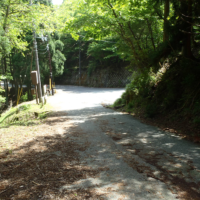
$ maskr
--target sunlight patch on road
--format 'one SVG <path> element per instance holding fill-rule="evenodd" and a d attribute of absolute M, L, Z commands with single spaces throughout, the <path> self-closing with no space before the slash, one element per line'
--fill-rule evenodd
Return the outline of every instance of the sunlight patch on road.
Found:
<path fill-rule="evenodd" d="M 176 145 L 173 143 L 165 143 L 164 146 L 169 146 L 167 147 L 171 148 Z"/>

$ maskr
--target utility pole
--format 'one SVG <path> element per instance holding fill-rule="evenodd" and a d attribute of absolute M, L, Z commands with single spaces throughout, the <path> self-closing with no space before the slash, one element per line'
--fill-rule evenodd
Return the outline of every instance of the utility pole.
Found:
<path fill-rule="evenodd" d="M 37 44 L 35 30 L 33 31 L 34 39 L 34 43 L 33 41 L 34 45 L 35 53 L 36 66 L 38 77 L 38 92 L 39 102 L 42 103 L 42 95 L 41 82 L 40 75 L 39 62 L 38 55 Z"/>
<path fill-rule="evenodd" d="M 37 43 L 36 38 L 36 34 L 34 28 L 33 29 L 33 34 L 34 40 L 33 40 L 35 55 L 36 66 L 38 77 L 38 87 L 37 85 L 38 89 L 38 92 L 39 102 L 43 104 L 42 97 L 41 81 L 40 76 L 39 61 L 38 56 Z M 32 0 L 30 0 L 30 4 L 32 7 Z"/>

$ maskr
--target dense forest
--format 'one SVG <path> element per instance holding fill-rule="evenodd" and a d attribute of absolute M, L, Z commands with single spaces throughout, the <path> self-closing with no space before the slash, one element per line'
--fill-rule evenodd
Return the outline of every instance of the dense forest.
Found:
<path fill-rule="evenodd" d="M 74 0 L 70 1 L 64 0 L 60 6 L 54 6 L 50 0 L 44 0 L 32 1 L 32 6 L 28 0 L 1 0 L 0 5 L 0 78 L 3 84 L 0 97 L 1 109 L 8 105 L 10 98 L 15 102 L 18 97 L 18 89 L 23 84 L 28 85 L 20 100 L 29 100 L 33 98 L 31 91 L 30 71 L 37 69 L 34 58 L 35 54 L 33 46 L 33 31 L 37 36 L 38 51 L 42 85 L 48 83 L 50 62 L 52 66 L 54 80 L 63 80 L 66 75 L 79 68 L 81 54 L 81 65 L 90 73 L 99 68 L 112 68 L 117 69 L 123 67 L 132 72 L 130 83 L 126 86 L 126 90 L 122 97 L 116 101 L 114 106 L 124 107 L 126 111 L 142 113 L 147 117 L 152 118 L 163 114 L 174 120 L 180 118 L 187 121 L 196 127 L 200 126 L 200 81 L 199 77 L 200 71 L 200 2 L 196 0 L 86 0 Z M 12 83 L 12 88 L 8 88 L 8 82 Z"/>

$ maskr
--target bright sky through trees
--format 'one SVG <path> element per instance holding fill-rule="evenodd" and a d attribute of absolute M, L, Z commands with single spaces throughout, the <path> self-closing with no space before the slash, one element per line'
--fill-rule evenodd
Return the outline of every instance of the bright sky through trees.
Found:
<path fill-rule="evenodd" d="M 52 2 L 54 5 L 58 5 L 62 4 L 63 0 L 52 0 Z"/>

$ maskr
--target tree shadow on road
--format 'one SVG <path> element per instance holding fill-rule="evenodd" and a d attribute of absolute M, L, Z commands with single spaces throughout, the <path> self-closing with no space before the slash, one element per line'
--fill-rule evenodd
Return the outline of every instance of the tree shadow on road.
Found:
<path fill-rule="evenodd" d="M 68 116 L 74 120 L 79 128 L 89 127 L 93 122 L 96 128 L 98 125 L 102 132 L 97 133 L 96 136 L 92 134 L 88 137 L 98 137 L 98 134 L 104 134 L 104 140 L 108 142 L 109 138 L 117 147 L 121 148 L 121 152 L 117 152 L 115 156 L 124 161 L 133 169 L 137 171 L 137 172 L 155 180 L 160 181 L 166 185 L 171 192 L 176 194 L 181 199 L 197 199 L 200 195 L 200 170 L 199 166 L 200 150 L 199 146 L 185 140 L 180 140 L 180 139 L 161 131 L 154 127 L 142 124 L 138 120 L 134 120 L 132 116 L 128 115 L 122 115 L 122 114 L 111 110 L 103 109 L 100 107 L 93 108 L 89 108 L 68 112 Z M 94 141 L 95 145 L 97 145 L 99 149 L 98 153 L 100 156 L 106 153 L 110 154 L 110 147 L 107 145 L 98 144 L 93 140 L 88 140 L 92 143 Z M 111 167 L 117 164 L 115 159 L 107 159 L 107 166 Z M 147 183 L 143 183 L 144 191 L 149 191 Z M 127 177 L 122 177 L 123 180 L 129 181 Z M 103 183 L 110 183 L 103 178 Z M 95 167 L 95 163 L 90 163 L 92 167 Z M 99 162 L 103 161 L 103 155 Z M 163 195 L 166 191 L 163 188 Z M 92 154 L 91 150 L 87 153 Z M 95 154 L 90 156 L 97 156 Z M 134 197 L 129 196 L 130 199 Z M 125 156 L 121 153 L 125 153 Z M 198 161 L 194 163 L 193 161 Z"/>
<path fill-rule="evenodd" d="M 84 143 L 81 147 L 69 138 L 69 133 L 72 138 L 74 133 L 71 129 L 68 124 L 63 124 L 68 120 L 57 117 L 52 116 L 46 120 L 46 128 L 54 124 L 63 128 L 68 126 L 68 134 L 64 133 L 57 133 L 55 129 L 45 134 L 31 138 L 31 141 L 25 143 L 17 148 L 10 150 L 6 150 L 0 154 L 0 199 L 101 199 L 101 197 L 89 188 L 83 188 L 73 191 L 59 190 L 64 185 L 69 185 L 81 179 L 85 179 L 87 177 L 94 177 L 98 175 L 99 171 L 85 165 L 79 161 L 79 157 L 77 151 L 81 151 L 84 147 Z M 40 131 L 44 131 L 44 124 L 43 124 Z M 39 124 L 37 129 L 40 129 Z"/>
<path fill-rule="evenodd" d="M 123 145 L 119 143 L 128 138 L 121 138 L 117 141 L 113 140 L 113 135 L 105 134 L 108 128 L 116 134 L 114 128 L 110 128 L 109 123 L 103 123 L 109 118 L 117 118 L 113 111 L 109 112 L 103 112 L 97 108 L 90 108 L 77 111 L 66 111 L 54 112 L 41 126 L 37 125 L 41 134 L 34 137 L 29 141 L 20 146 L 11 150 L 6 150 L 0 154 L 0 199 L 82 199 L 105 199 L 108 194 L 114 191 L 109 191 L 109 187 L 112 189 L 110 180 L 118 184 L 116 189 L 120 195 L 124 196 L 123 188 L 126 187 L 126 192 L 128 191 L 127 199 L 135 199 L 132 189 L 134 187 L 140 187 L 141 192 L 147 191 L 142 196 L 144 199 L 152 196 L 152 192 L 148 188 L 150 182 L 146 182 L 140 179 L 140 176 L 130 177 L 121 173 L 121 181 L 119 184 L 119 177 L 107 177 L 107 171 L 120 164 L 115 157 L 119 156 L 119 159 L 123 159 L 128 166 L 133 168 L 138 173 L 150 174 L 154 172 L 146 172 L 138 163 L 134 163 L 134 159 L 123 157 L 119 155 L 110 156 L 110 151 L 110 147 L 102 144 L 97 144 L 99 149 L 98 157 L 100 164 L 98 165 L 96 161 L 88 163 L 80 155 L 88 155 L 89 152 L 91 157 L 97 155 L 87 151 L 91 144 L 87 134 L 83 130 L 83 126 L 88 126 L 92 123 L 103 128 L 102 132 L 96 134 L 104 134 L 105 139 L 112 141 L 113 145 Z M 199 194 L 196 189 L 196 185 L 187 184 L 190 189 L 183 191 L 182 187 L 177 188 L 184 192 L 185 199 L 189 199 L 189 197 L 195 197 Z M 135 132 L 132 136 L 138 141 L 143 136 L 144 131 L 135 126 Z M 129 139 L 130 146 L 125 146 L 124 151 L 127 151 L 127 147 L 133 150 L 137 150 L 133 144 L 134 140 L 131 135 Z M 136 155 L 140 156 L 140 158 L 148 162 L 148 157 L 145 153 L 136 151 Z M 104 166 L 103 162 L 104 159 L 105 154 L 109 155 Z M 172 178 L 167 180 L 172 182 L 176 179 L 168 172 Z M 153 130 L 146 128 L 147 135 Z M 174 182 L 180 187 L 182 183 L 179 181 Z M 141 142 L 141 147 L 146 148 L 146 144 Z M 74 119 L 74 124 L 71 123 L 68 118 Z M 130 182 L 135 184 L 127 186 L 125 185 Z M 163 194 L 167 192 L 162 185 L 163 189 Z M 158 171 L 163 171 L 156 166 Z M 162 180 L 154 176 L 154 179 Z M 81 117 L 84 119 L 81 121 Z M 68 113 L 66 117 L 66 112 Z"/>

